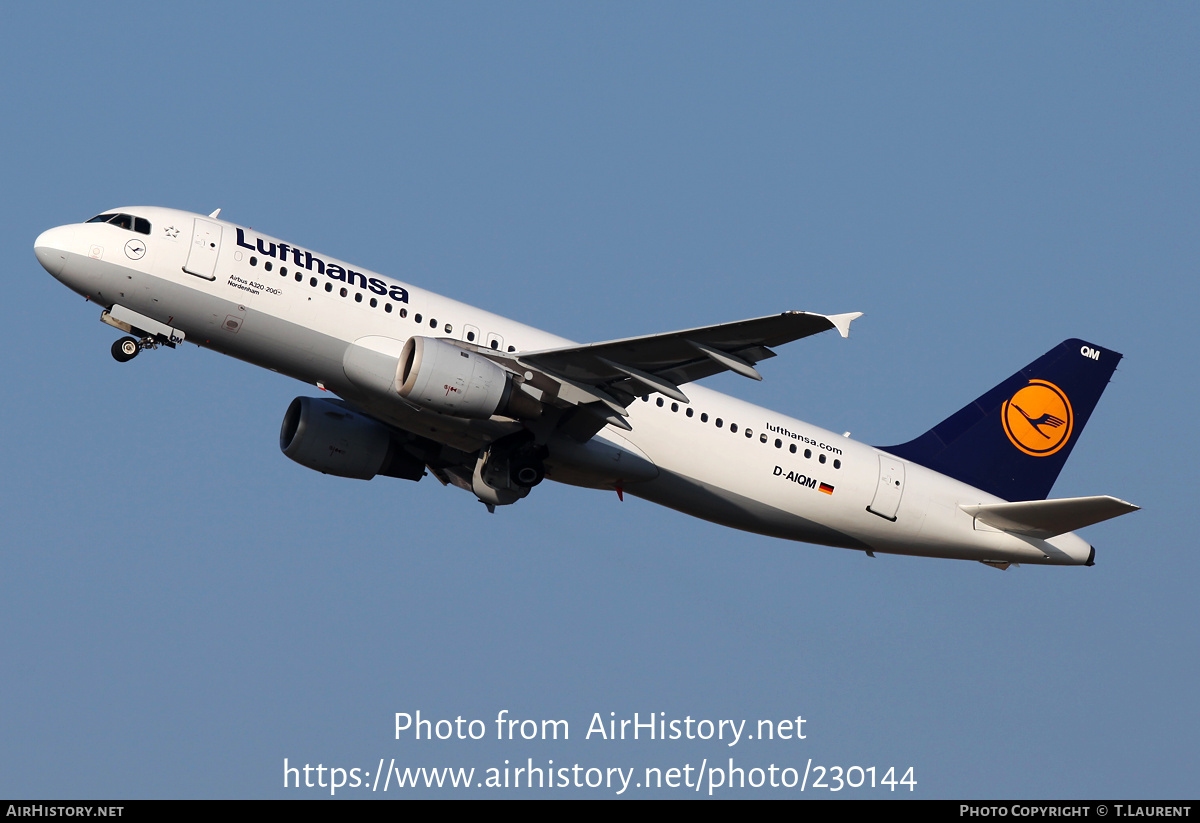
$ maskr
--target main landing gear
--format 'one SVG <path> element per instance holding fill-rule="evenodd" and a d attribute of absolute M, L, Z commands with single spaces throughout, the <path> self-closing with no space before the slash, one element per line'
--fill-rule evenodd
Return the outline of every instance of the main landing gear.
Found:
<path fill-rule="evenodd" d="M 157 348 L 159 344 L 153 337 L 147 337 L 140 339 L 130 336 L 126 336 L 117 340 L 111 347 L 111 355 L 119 362 L 127 362 L 137 356 L 141 350 Z"/>
<path fill-rule="evenodd" d="M 499 505 L 509 505 L 526 496 L 532 488 L 542 482 L 545 476 L 544 460 L 548 455 L 547 447 L 535 444 L 532 433 L 523 431 L 498 440 L 479 452 L 473 472 L 471 489 L 481 501 L 492 511 Z"/>

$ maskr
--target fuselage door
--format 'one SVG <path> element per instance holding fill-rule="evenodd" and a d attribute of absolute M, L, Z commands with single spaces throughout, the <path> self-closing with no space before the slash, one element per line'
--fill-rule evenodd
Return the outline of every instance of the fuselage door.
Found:
<path fill-rule="evenodd" d="M 193 238 L 186 263 L 184 267 L 185 272 L 211 280 L 215 280 L 215 271 L 221 240 L 222 228 L 220 224 L 196 217 L 194 221 Z"/>
<path fill-rule="evenodd" d="M 896 521 L 898 509 L 902 495 L 904 482 L 904 464 L 890 455 L 879 453 L 879 477 L 874 499 L 868 507 L 868 511 L 892 521 Z"/>

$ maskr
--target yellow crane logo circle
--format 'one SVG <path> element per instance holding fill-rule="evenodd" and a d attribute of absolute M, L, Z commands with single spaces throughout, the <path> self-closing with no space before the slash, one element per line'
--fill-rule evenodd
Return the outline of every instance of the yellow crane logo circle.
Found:
<path fill-rule="evenodd" d="M 1028 384 L 1019 390 L 1003 404 L 1001 417 L 1005 433 L 1012 444 L 1021 451 L 1032 456 L 1048 456 L 1057 452 L 1069 441 L 1073 426 L 1073 414 L 1071 404 L 1065 393 L 1057 386 L 1045 380 L 1030 380 Z"/>

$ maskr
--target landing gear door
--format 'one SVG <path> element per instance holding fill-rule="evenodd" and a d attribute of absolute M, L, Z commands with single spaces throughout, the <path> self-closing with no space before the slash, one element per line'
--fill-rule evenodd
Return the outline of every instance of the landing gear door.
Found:
<path fill-rule="evenodd" d="M 868 511 L 892 521 L 896 521 L 899 504 L 902 496 L 904 481 L 904 463 L 891 456 L 882 453 L 878 455 L 879 461 L 879 477 L 874 499 L 868 507 Z"/>
<path fill-rule="evenodd" d="M 193 236 L 187 261 L 184 267 L 185 272 L 210 280 L 215 280 L 215 269 L 221 241 L 222 225 L 200 218 L 195 218 Z"/>

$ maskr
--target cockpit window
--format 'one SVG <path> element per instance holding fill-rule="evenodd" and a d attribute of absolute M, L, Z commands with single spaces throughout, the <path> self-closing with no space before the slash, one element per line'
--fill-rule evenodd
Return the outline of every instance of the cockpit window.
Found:
<path fill-rule="evenodd" d="M 143 218 L 136 218 L 132 215 L 120 213 L 105 213 L 92 218 L 85 222 L 90 223 L 110 223 L 120 228 L 148 235 L 151 233 L 151 225 L 149 221 Z"/>

